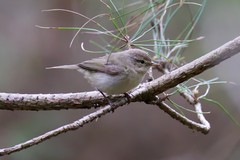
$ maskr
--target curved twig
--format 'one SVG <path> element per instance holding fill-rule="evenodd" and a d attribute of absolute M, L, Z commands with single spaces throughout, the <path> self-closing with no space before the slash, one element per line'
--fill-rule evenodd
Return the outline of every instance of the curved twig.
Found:
<path fill-rule="evenodd" d="M 206 70 L 218 64 L 228 58 L 240 52 L 240 37 L 238 37 L 233 40 L 223 45 L 217 49 L 187 64 L 148 83 L 143 84 L 137 88 L 129 92 L 131 97 L 131 101 L 147 101 L 151 100 L 153 96 L 163 92 L 170 88 L 171 88 L 196 75 L 201 73 Z M 57 95 L 45 94 L 38 94 L 34 95 L 30 101 L 26 97 L 30 95 L 24 94 L 16 94 L 0 93 L 0 109 L 5 109 L 12 110 L 19 109 L 32 110 L 32 102 L 40 105 L 53 106 L 55 105 L 57 109 L 67 109 L 65 108 L 60 108 L 66 104 L 70 106 L 68 108 L 78 108 L 75 106 L 82 107 L 84 103 L 90 102 L 92 98 L 94 99 L 91 94 L 96 94 L 96 92 L 89 92 L 83 93 L 75 94 L 80 99 L 81 103 L 78 101 L 71 102 L 72 106 L 69 105 L 69 101 L 67 101 L 76 98 L 72 94 L 62 94 L 57 97 Z M 112 107 L 108 105 L 70 124 L 61 127 L 46 133 L 42 135 L 20 144 L 8 148 L 0 149 L 0 156 L 6 155 L 32 146 L 42 142 L 50 138 L 58 135 L 67 131 L 74 130 L 114 110 L 121 106 L 129 102 L 126 98 L 120 98 L 118 97 L 115 102 L 112 103 Z M 193 129 L 200 130 L 204 127 L 197 123 L 193 122 L 194 123 L 184 123 Z M 181 119 L 177 116 L 180 116 L 174 111 L 169 110 L 169 114 L 174 118 L 178 117 L 180 122 L 186 121 L 185 117 Z M 160 107 L 164 110 L 166 109 L 166 105 L 165 107 Z M 14 107 L 10 109 L 12 103 Z M 48 108 L 38 108 L 45 110 Z M 94 96 L 99 97 L 99 94 Z M 21 105 L 17 106 L 19 102 Z M 53 101 L 49 101 L 50 98 Z M 63 101 L 63 105 L 61 104 Z"/>

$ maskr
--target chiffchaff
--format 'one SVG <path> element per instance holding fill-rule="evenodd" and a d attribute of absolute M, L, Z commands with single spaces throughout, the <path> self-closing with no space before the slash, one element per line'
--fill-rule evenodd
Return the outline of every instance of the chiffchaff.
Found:
<path fill-rule="evenodd" d="M 108 55 L 90 60 L 88 60 L 78 64 L 69 65 L 65 65 L 46 68 L 49 69 L 69 69 L 76 70 L 82 73 L 91 85 L 99 90 L 111 95 L 114 94 L 118 94 L 125 93 L 130 90 L 137 86 L 143 80 L 144 76 L 149 69 L 154 64 L 151 59 L 145 51 L 138 49 L 131 49 L 123 51 L 112 53 Z"/>

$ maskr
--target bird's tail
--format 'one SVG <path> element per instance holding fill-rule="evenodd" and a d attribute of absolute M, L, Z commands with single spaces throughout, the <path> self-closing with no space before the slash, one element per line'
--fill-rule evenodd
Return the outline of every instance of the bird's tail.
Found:
<path fill-rule="evenodd" d="M 74 64 L 76 65 L 65 65 L 50 67 L 45 68 L 47 69 L 68 69 L 75 70 L 79 69 L 78 65 Z"/>

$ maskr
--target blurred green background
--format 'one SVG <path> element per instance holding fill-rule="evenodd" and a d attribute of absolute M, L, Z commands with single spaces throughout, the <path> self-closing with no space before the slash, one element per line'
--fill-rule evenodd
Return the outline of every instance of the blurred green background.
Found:
<path fill-rule="evenodd" d="M 119 160 L 127 159 L 150 160 L 193 160 L 204 160 L 208 159 L 215 160 L 234 160 L 240 158 L 240 131 L 217 106 L 204 103 L 204 110 L 212 113 L 206 116 L 212 127 L 208 135 L 194 132 L 170 117 L 158 108 L 144 104 L 136 103 L 119 109 L 112 114 L 105 116 L 97 121 L 87 125 L 76 131 L 67 133 L 25 150 L 2 158 L 8 160 L 49 160 L 55 159 L 62 160 L 69 159 L 74 160 L 78 159 Z M 65 71 L 47 71 L 45 67 L 63 64 L 77 63 L 99 55 L 85 53 L 81 50 L 80 43 L 85 42 L 87 48 L 94 50 L 93 46 L 88 43 L 89 39 L 94 39 L 94 35 L 80 34 L 70 49 L 69 44 L 75 32 L 71 31 L 47 30 L 36 28 L 35 25 L 50 26 L 80 26 L 86 21 L 82 18 L 71 14 L 56 12 L 41 13 L 42 9 L 60 8 L 70 9 L 91 17 L 107 11 L 105 7 L 95 0 L 82 1 L 72 0 L 43 0 L 39 1 L 29 0 L 0 0 L 0 84 L 1 92 L 28 93 L 63 93 L 88 91 L 93 90 L 77 72 Z M 209 1 L 203 14 L 194 32 L 193 37 L 205 36 L 205 39 L 191 44 L 186 50 L 187 60 L 192 60 L 214 49 L 228 41 L 240 35 L 240 0 Z M 8 111 L 0 110 L 0 148 L 11 146 L 39 135 L 45 132 L 78 119 L 93 110 L 41 111 L 37 112 L 25 111 Z M 240 55 L 238 55 L 205 72 L 201 76 L 206 79 L 218 77 L 222 80 L 236 83 L 235 85 L 229 84 L 213 85 L 209 97 L 219 101 L 232 113 L 239 122 L 240 86 L 240 75 L 238 71 Z M 178 29 L 177 23 L 181 23 L 181 18 L 171 29 L 172 33 Z"/>

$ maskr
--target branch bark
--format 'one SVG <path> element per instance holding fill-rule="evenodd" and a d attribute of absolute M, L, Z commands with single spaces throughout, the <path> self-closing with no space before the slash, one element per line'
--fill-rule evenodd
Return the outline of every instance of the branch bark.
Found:
<path fill-rule="evenodd" d="M 227 43 L 215 50 L 187 64 L 148 83 L 144 83 L 137 88 L 129 92 L 131 97 L 131 101 L 147 101 L 152 100 L 152 104 L 154 104 L 154 100 L 151 99 L 156 95 L 163 92 L 196 75 L 201 73 L 205 70 L 210 68 L 218 64 L 228 58 L 240 52 L 240 37 L 237 38 Z M 90 106 L 97 107 L 93 105 L 95 102 L 101 103 L 106 103 L 100 95 L 99 93 L 95 92 L 85 92 L 87 93 L 53 94 L 36 94 L 34 95 L 20 94 L 0 93 L 0 109 L 15 110 L 40 110 L 57 109 L 84 108 L 84 106 Z M 50 138 L 66 132 L 68 131 L 77 129 L 82 126 L 124 105 L 128 103 L 128 99 L 124 98 L 120 95 L 121 96 L 113 96 L 114 101 L 111 106 L 108 105 L 74 122 L 61 127 L 34 138 L 30 140 L 8 148 L 0 149 L 0 156 L 6 155 L 32 146 L 42 142 Z M 204 133 L 208 131 L 210 127 L 200 116 L 200 118 L 203 122 L 199 124 L 187 119 L 186 117 L 183 117 L 162 102 L 155 101 L 155 104 L 165 111 L 174 118 L 178 119 L 179 121 L 193 129 L 200 130 Z M 197 111 L 202 112 L 200 108 L 198 106 Z M 91 100 L 95 101 L 92 103 Z"/>
<path fill-rule="evenodd" d="M 151 94 L 151 96 L 159 94 L 183 82 L 188 79 L 197 75 L 208 69 L 213 67 L 226 59 L 231 57 L 236 54 L 240 52 L 240 37 L 238 37 L 233 40 L 228 42 L 220 47 L 193 61 L 183 66 L 152 81 L 148 83 L 144 83 L 139 87 L 129 92 L 132 97 L 132 102 L 137 101 L 143 101 L 147 99 Z M 101 95 L 97 92 L 85 92 L 83 93 L 78 93 L 56 94 L 22 94 L 4 93 L 0 93 L 0 109 L 5 110 L 51 110 L 70 109 L 89 108 L 101 106 L 108 104 Z M 123 98 L 123 95 L 116 95 L 111 98 L 112 101 L 118 101 Z M 125 104 L 128 102 L 126 100 Z"/>

